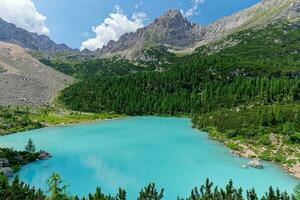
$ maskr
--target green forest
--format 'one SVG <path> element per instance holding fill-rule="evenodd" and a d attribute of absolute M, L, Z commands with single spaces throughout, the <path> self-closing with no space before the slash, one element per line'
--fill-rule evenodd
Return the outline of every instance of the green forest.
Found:
<path fill-rule="evenodd" d="M 299 109 L 300 95 L 300 44 L 300 30 L 297 24 L 279 23 L 260 29 L 251 29 L 231 35 L 221 41 L 199 48 L 191 55 L 173 57 L 171 53 L 167 56 L 165 51 L 161 50 L 163 56 L 158 56 L 161 48 L 155 48 L 150 51 L 156 58 L 167 57 L 173 62 L 162 62 L 162 66 L 165 70 L 161 72 L 151 70 L 113 76 L 102 76 L 97 74 L 83 78 L 75 84 L 64 90 L 59 99 L 68 109 L 91 112 L 113 112 L 131 115 L 154 115 L 187 116 L 192 117 L 194 126 L 202 130 L 209 131 L 211 137 L 225 144 L 233 150 L 241 150 L 251 147 L 257 156 L 263 159 L 278 162 L 288 167 L 300 162 L 300 155 L 299 151 L 300 143 Z"/>

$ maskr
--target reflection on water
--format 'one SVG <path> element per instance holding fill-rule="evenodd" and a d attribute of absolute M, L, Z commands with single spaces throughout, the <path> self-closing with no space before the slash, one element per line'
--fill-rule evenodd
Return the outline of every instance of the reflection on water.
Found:
<path fill-rule="evenodd" d="M 120 170 L 118 168 L 111 165 L 98 155 L 88 155 L 90 156 L 80 158 L 80 161 L 83 166 L 83 168 L 88 168 L 93 171 L 93 173 L 95 177 L 98 181 L 102 183 L 101 185 L 106 185 L 106 187 L 114 187 L 117 185 L 121 187 L 132 184 L 136 184 L 137 180 L 133 176 L 127 175 Z"/>

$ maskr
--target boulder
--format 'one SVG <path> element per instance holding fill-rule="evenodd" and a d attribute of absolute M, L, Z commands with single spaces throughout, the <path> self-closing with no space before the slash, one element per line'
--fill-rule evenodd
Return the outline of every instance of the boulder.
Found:
<path fill-rule="evenodd" d="M 39 154 L 39 160 L 45 160 L 51 157 L 52 157 L 50 153 L 44 151 L 40 151 Z"/>
<path fill-rule="evenodd" d="M 247 165 L 250 167 L 258 169 L 262 169 L 264 167 L 260 162 L 258 159 L 254 159 L 250 161 L 249 161 Z"/>
<path fill-rule="evenodd" d="M 12 168 L 8 167 L 3 167 L 5 168 L 0 168 L 0 174 L 1 172 L 4 176 L 8 177 L 12 177 L 14 174 L 14 172 Z"/>
<path fill-rule="evenodd" d="M 0 158 L 0 168 L 7 167 L 9 167 L 9 163 L 8 159 L 4 158 Z"/>

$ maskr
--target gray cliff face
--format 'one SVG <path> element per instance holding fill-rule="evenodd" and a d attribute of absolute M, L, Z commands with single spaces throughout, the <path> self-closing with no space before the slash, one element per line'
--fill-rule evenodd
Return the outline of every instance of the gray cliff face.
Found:
<path fill-rule="evenodd" d="M 122 36 L 118 41 L 111 41 L 105 46 L 101 49 L 96 51 L 99 56 L 103 55 L 123 51 L 128 51 L 128 53 L 132 53 L 132 51 L 137 51 L 145 46 L 149 46 L 159 44 L 181 48 L 191 45 L 202 38 L 205 32 L 205 28 L 190 22 L 185 18 L 182 15 L 179 10 L 170 10 L 160 17 L 154 20 L 154 22 L 148 26 L 137 30 L 135 33 L 127 33 Z"/>
<path fill-rule="evenodd" d="M 150 25 L 138 30 L 134 33 L 126 33 L 117 41 L 111 41 L 101 49 L 96 50 L 96 54 L 99 56 L 120 55 L 129 58 L 137 57 L 139 51 L 150 46 L 157 45 L 163 45 L 171 49 L 180 50 L 194 48 L 223 38 L 233 33 L 250 28 L 263 26 L 280 21 L 291 21 L 300 20 L 300 0 L 262 0 L 261 2 L 251 7 L 238 12 L 230 16 L 222 18 L 214 23 L 207 26 L 201 26 L 190 22 L 177 10 L 170 10 L 157 19 Z"/>
<path fill-rule="evenodd" d="M 204 32 L 204 28 L 190 22 L 185 18 L 182 15 L 179 10 L 170 10 L 163 15 L 159 18 L 154 21 L 147 29 L 144 38 L 147 41 L 151 41 L 154 43 L 158 43 L 172 46 L 181 47 L 185 47 L 190 45 L 199 40 L 203 38 Z"/>
<path fill-rule="evenodd" d="M 58 52 L 75 51 L 67 46 L 68 45 L 62 44 L 57 44 L 48 37 L 49 36 L 43 35 L 37 35 L 39 34 L 29 32 L 23 29 L 17 27 L 13 24 L 7 22 L 0 18 L 0 41 L 5 42 L 14 43 L 19 45 L 25 48 L 36 51 L 51 52 Z"/>

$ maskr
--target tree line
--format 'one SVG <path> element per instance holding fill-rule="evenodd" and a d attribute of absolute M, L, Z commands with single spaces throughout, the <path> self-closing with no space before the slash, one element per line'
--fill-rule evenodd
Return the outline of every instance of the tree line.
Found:
<path fill-rule="evenodd" d="M 127 195 L 126 190 L 120 188 L 116 195 L 107 195 L 102 192 L 101 188 L 97 187 L 95 193 L 92 193 L 85 197 L 80 198 L 76 196 L 69 195 L 67 189 L 68 187 L 62 179 L 59 174 L 53 173 L 48 180 L 48 188 L 47 195 L 41 190 L 30 186 L 20 181 L 17 175 L 11 183 L 10 183 L 6 177 L 0 175 L 0 199 L 3 200 L 71 200 L 127 200 Z M 195 187 L 187 198 L 178 197 L 177 200 L 300 200 L 300 185 L 296 186 L 294 190 L 294 194 L 289 194 L 286 192 L 282 192 L 278 189 L 274 190 L 271 186 L 269 189 L 261 198 L 259 198 L 254 188 L 250 189 L 243 193 L 243 189 L 234 187 L 232 180 L 223 188 L 215 187 L 213 183 L 207 179 L 205 183 L 199 187 Z M 164 197 L 164 189 L 157 189 L 155 183 L 150 183 L 149 185 L 141 189 L 137 198 L 139 200 L 162 200 Z"/>

